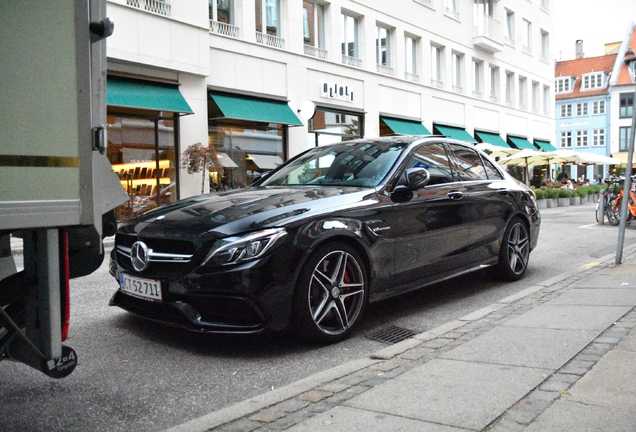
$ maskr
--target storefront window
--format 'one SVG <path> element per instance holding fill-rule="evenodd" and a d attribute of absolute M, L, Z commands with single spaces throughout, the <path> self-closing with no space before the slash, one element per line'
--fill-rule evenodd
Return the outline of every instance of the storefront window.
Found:
<path fill-rule="evenodd" d="M 278 124 L 258 125 L 252 122 L 244 125 L 219 122 L 211 122 L 208 135 L 209 144 L 215 147 L 219 162 L 216 167 L 210 167 L 210 187 L 211 191 L 233 189 L 246 187 L 265 174 L 283 163 L 285 159 L 285 140 L 287 126 Z"/>
<path fill-rule="evenodd" d="M 108 147 L 107 154 L 113 169 L 119 176 L 121 183 L 130 196 L 130 200 L 114 210 L 118 219 L 126 219 L 146 210 L 177 200 L 177 178 L 174 127 L 175 122 L 174 118 L 163 118 L 151 119 L 113 114 L 109 114 L 107 118 L 108 124 Z"/>
<path fill-rule="evenodd" d="M 361 138 L 364 132 L 363 126 L 363 121 L 364 117 L 360 114 L 322 109 L 318 108 L 314 116 L 309 122 L 308 146 L 312 147 L 330 144 L 354 139 Z"/>

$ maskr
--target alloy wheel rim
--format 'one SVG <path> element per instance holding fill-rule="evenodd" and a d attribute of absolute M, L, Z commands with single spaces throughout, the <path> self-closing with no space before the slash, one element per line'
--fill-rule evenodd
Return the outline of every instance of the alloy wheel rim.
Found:
<path fill-rule="evenodd" d="M 524 225 L 520 223 L 516 223 L 510 231 L 510 235 L 508 241 L 508 253 L 510 268 L 515 274 L 519 274 L 523 272 L 527 265 L 529 254 L 529 238 L 528 233 Z"/>
<path fill-rule="evenodd" d="M 315 268 L 311 277 L 308 296 L 310 310 L 314 323 L 323 333 L 331 335 L 339 335 L 348 330 L 356 321 L 362 309 L 365 293 L 365 286 L 364 275 L 358 261 L 350 254 L 343 251 L 334 251 L 322 258 Z"/>

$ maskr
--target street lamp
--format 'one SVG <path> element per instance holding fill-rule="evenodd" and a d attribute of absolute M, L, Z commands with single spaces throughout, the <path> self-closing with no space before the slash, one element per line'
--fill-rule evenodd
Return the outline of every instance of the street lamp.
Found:
<path fill-rule="evenodd" d="M 632 122 L 630 131 L 630 135 L 628 151 L 627 164 L 623 189 L 623 195 L 621 204 L 620 215 L 619 229 L 615 262 L 617 265 L 622 263 L 622 255 L 623 251 L 626 222 L 630 194 L 632 169 L 634 146 L 636 131 L 636 90 L 632 98 L 633 103 L 632 108 Z M 631 56 L 630 58 L 625 60 L 625 63 L 629 69 L 629 63 L 636 60 Z"/>

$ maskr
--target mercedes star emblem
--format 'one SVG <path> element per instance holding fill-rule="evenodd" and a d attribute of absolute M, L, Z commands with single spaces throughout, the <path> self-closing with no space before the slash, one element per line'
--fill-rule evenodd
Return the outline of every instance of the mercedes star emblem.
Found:
<path fill-rule="evenodd" d="M 146 244 L 140 241 L 136 241 L 132 246 L 131 251 L 131 260 L 133 268 L 138 272 L 141 272 L 146 269 L 148 264 L 149 258 L 148 248 Z"/>

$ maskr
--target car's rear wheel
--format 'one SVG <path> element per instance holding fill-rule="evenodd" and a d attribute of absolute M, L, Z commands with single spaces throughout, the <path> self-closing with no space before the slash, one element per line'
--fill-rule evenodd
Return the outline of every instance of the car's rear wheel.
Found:
<path fill-rule="evenodd" d="M 356 250 L 343 242 L 334 242 L 323 245 L 312 254 L 303 267 L 297 282 L 294 303 L 293 318 L 295 330 L 302 338 L 323 343 L 331 343 L 344 339 L 361 319 L 367 302 L 368 288 L 364 263 Z"/>
<path fill-rule="evenodd" d="M 529 231 L 525 223 L 519 218 L 515 216 L 508 225 L 504 233 L 499 253 L 499 262 L 496 266 L 492 267 L 490 272 L 493 277 L 502 280 L 513 281 L 520 280 L 526 272 L 530 253 L 530 244 Z"/>

